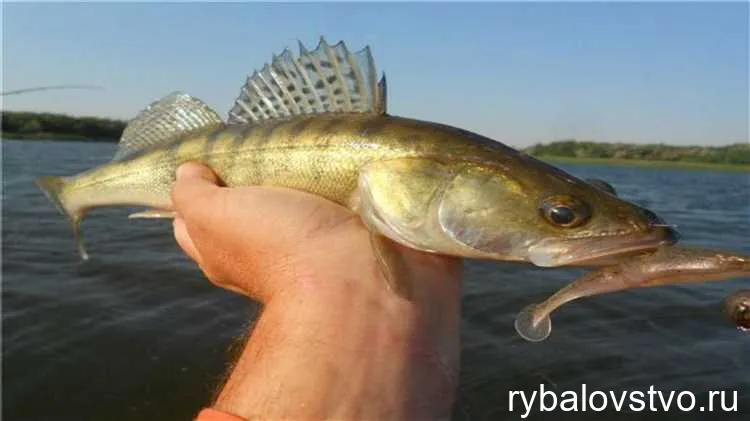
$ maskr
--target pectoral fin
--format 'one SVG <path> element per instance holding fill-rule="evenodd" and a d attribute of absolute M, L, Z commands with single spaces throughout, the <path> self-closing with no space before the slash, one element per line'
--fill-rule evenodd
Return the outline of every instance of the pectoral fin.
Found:
<path fill-rule="evenodd" d="M 129 219 L 157 219 L 162 218 L 167 219 L 174 218 L 176 213 L 173 211 L 158 209 L 150 209 L 150 210 L 134 213 L 128 216 Z"/>
<path fill-rule="evenodd" d="M 412 277 L 409 272 L 404 260 L 403 256 L 397 248 L 397 245 L 392 241 L 378 233 L 373 232 L 370 237 L 372 246 L 383 276 L 388 288 L 397 295 L 406 300 L 411 300 L 413 296 L 413 290 Z"/>

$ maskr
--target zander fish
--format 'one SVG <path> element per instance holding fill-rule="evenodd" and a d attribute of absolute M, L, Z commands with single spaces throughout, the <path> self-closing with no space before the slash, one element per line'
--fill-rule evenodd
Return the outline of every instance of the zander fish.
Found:
<path fill-rule="evenodd" d="M 313 52 L 301 45 L 296 57 L 287 49 L 249 77 L 225 122 L 203 102 L 184 93 L 172 93 L 141 111 L 125 128 L 116 154 L 110 163 L 70 177 L 42 177 L 37 183 L 71 220 L 79 254 L 87 259 L 80 233 L 80 221 L 89 208 L 119 205 L 137 205 L 152 208 L 131 217 L 172 217 L 171 193 L 178 165 L 195 160 L 210 166 L 227 186 L 267 185 L 299 189 L 344 205 L 357 212 L 379 240 L 387 239 L 421 250 L 455 256 L 531 263 L 538 266 L 595 265 L 606 259 L 677 242 L 678 233 L 650 211 L 617 197 L 606 189 L 584 181 L 489 138 L 448 125 L 387 115 L 385 76 L 379 80 L 369 46 L 352 54 L 342 41 L 332 46 L 322 40 Z"/>
<path fill-rule="evenodd" d="M 542 341 L 548 337 L 551 331 L 550 314 L 562 305 L 579 298 L 636 288 L 690 283 L 729 279 L 739 277 L 750 277 L 750 256 L 746 256 L 718 250 L 677 247 L 664 247 L 655 252 L 626 260 L 617 265 L 605 267 L 585 275 L 557 292 L 542 303 L 529 305 L 518 314 L 515 323 L 516 330 L 524 339 L 534 342 Z M 743 322 L 747 324 L 750 317 L 750 293 L 745 291 L 728 298 L 725 307 L 728 314 L 741 326 Z"/>

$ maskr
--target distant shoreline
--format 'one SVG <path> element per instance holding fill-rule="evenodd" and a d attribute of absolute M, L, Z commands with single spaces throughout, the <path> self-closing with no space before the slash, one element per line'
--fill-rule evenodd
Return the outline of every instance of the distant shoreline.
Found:
<path fill-rule="evenodd" d="M 594 158 L 579 158 L 556 156 L 533 155 L 535 158 L 552 163 L 563 164 L 567 163 L 574 164 L 591 164 L 598 165 L 629 166 L 663 168 L 706 170 L 736 172 L 750 172 L 750 165 L 738 164 L 708 163 L 695 162 L 675 161 L 642 160 L 634 159 Z"/>
<path fill-rule="evenodd" d="M 8 111 L 2 110 L 2 126 L 0 134 L 0 138 L 24 140 L 58 140 L 62 141 L 69 140 L 98 142 L 107 141 L 115 141 L 120 138 L 127 122 L 122 120 L 93 117 L 82 117 L 51 113 Z"/>
<path fill-rule="evenodd" d="M 26 140 L 57 141 L 65 142 L 66 141 L 78 141 L 89 142 L 106 143 L 104 142 L 114 143 L 118 142 L 118 138 L 100 137 L 89 137 L 85 135 L 78 134 L 62 133 L 39 132 L 35 133 L 2 132 L 0 133 L 0 139 L 5 140 Z"/>

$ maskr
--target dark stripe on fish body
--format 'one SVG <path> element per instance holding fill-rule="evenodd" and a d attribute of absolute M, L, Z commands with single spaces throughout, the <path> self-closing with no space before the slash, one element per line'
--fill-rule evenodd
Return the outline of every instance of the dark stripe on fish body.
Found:
<path fill-rule="evenodd" d="M 178 159 L 178 150 L 182 142 L 182 138 L 177 140 L 172 142 L 172 143 L 169 147 L 164 149 L 164 153 L 162 158 L 164 162 L 165 167 L 170 169 L 169 179 L 171 184 L 176 181 L 176 171 L 180 163 Z"/>
<path fill-rule="evenodd" d="M 178 153 L 180 152 L 178 152 L 183 143 L 184 139 L 180 138 L 175 141 L 173 141 L 167 150 L 167 155 L 168 153 L 169 157 L 175 160 L 175 162 L 177 161 Z"/>
<path fill-rule="evenodd" d="M 226 130 L 226 126 L 222 125 L 222 126 L 214 130 L 207 135 L 204 144 L 203 156 L 204 160 L 210 164 L 212 163 L 212 154 L 214 146 L 218 137 Z"/>
<path fill-rule="evenodd" d="M 320 180 L 320 178 L 324 176 L 325 169 L 330 163 L 330 158 L 326 152 L 330 149 L 326 147 L 317 149 L 317 152 L 309 155 L 308 159 L 310 163 L 309 171 L 311 171 L 313 180 Z M 325 123 L 317 134 L 315 141 L 325 146 L 329 146 L 336 132 L 348 120 L 341 118 L 333 118 L 333 119 Z"/>
<path fill-rule="evenodd" d="M 341 126 L 347 122 L 347 120 L 343 118 L 336 117 L 329 120 L 322 125 L 316 135 L 315 141 L 325 146 L 330 145 L 331 140 L 341 127 Z"/>
<path fill-rule="evenodd" d="M 414 149 L 421 152 L 424 148 L 424 144 L 425 143 L 421 142 L 422 138 L 419 134 L 413 133 L 403 136 L 399 137 L 398 142 L 406 149 Z"/>
<path fill-rule="evenodd" d="M 273 144 L 279 141 L 278 137 L 286 134 L 282 128 L 288 126 L 288 119 L 279 119 L 268 124 L 261 140 L 261 145 Z M 266 179 L 271 169 L 268 162 L 269 154 L 265 148 L 260 148 L 257 152 L 255 158 L 255 178 L 260 182 Z"/>
<path fill-rule="evenodd" d="M 267 123 L 263 124 L 263 133 L 259 139 L 259 144 L 264 145 L 271 142 L 275 131 L 280 126 L 286 122 L 284 119 L 279 121 L 274 121 Z"/>
<path fill-rule="evenodd" d="M 289 131 L 290 141 L 294 141 L 310 126 L 311 122 L 311 118 L 305 118 L 292 126 Z"/>
<path fill-rule="evenodd" d="M 253 179 L 259 183 L 262 181 L 265 168 L 267 155 L 264 146 L 271 142 L 273 133 L 278 125 L 275 122 L 271 124 L 265 123 L 262 134 L 259 134 L 258 142 L 259 148 L 254 153 L 252 161 Z"/>
<path fill-rule="evenodd" d="M 333 118 L 328 121 L 321 129 L 322 134 L 331 134 L 335 133 L 342 124 L 347 121 L 343 118 L 337 117 L 338 118 Z"/>
<path fill-rule="evenodd" d="M 259 125 L 256 123 L 247 123 L 243 130 L 240 131 L 233 144 L 234 152 L 238 151 L 242 144 L 244 144 L 251 136 L 254 131 Z"/>
<path fill-rule="evenodd" d="M 240 151 L 258 125 L 254 123 L 245 123 L 243 128 L 237 132 L 227 152 L 232 154 L 231 163 L 227 169 L 227 174 L 237 174 L 237 167 L 238 159 L 240 155 Z"/>
<path fill-rule="evenodd" d="M 324 170 L 329 160 L 327 156 L 323 153 L 319 153 L 313 160 L 313 164 L 310 169 L 312 173 L 313 180 L 318 181 L 323 177 L 325 171 Z"/>
<path fill-rule="evenodd" d="M 373 136 L 380 134 L 390 123 L 386 118 L 375 118 L 366 121 L 361 125 L 360 130 L 360 135 L 364 137 Z"/>
<path fill-rule="evenodd" d="M 284 119 L 277 121 L 273 122 L 266 130 L 265 139 L 263 143 L 272 143 L 275 139 L 273 138 L 279 128 L 287 125 L 288 120 Z"/>
<path fill-rule="evenodd" d="M 399 137 L 399 141 L 405 144 L 412 144 L 420 141 L 421 139 L 420 135 L 412 133 L 404 136 Z"/>
<path fill-rule="evenodd" d="M 263 167 L 266 155 L 261 149 L 257 149 L 252 158 L 248 162 L 250 166 L 249 170 L 251 170 L 252 178 L 253 182 L 258 184 L 262 183 Z"/>
<path fill-rule="evenodd" d="M 226 177 L 230 174 L 227 172 L 232 164 L 233 156 L 233 146 L 237 137 L 243 128 L 243 125 L 234 124 L 224 126 L 223 130 L 214 138 L 207 141 L 213 144 L 206 152 L 209 156 L 208 160 L 216 170 L 221 172 L 222 178 Z"/>
<path fill-rule="evenodd" d="M 176 170 L 181 164 L 185 162 L 180 156 L 180 150 L 188 139 L 183 135 L 174 140 L 166 151 L 164 158 L 168 163 L 169 168 L 171 168 L 170 180 L 173 182 L 176 180 Z M 190 137 L 191 141 L 195 139 L 194 137 Z"/>
<path fill-rule="evenodd" d="M 271 142 L 274 132 L 279 125 L 280 121 L 267 121 L 258 125 L 257 130 L 253 133 L 252 140 L 248 139 L 250 142 L 254 143 L 256 147 L 251 158 L 248 162 L 250 167 L 246 169 L 254 182 L 258 183 L 262 181 L 266 155 L 264 146 Z"/>

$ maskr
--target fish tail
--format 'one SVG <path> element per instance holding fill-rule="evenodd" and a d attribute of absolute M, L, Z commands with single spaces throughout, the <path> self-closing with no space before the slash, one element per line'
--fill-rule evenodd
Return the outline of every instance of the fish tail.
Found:
<path fill-rule="evenodd" d="M 82 260 L 88 260 L 89 256 L 84 246 L 82 232 L 80 224 L 84 214 L 83 210 L 79 209 L 75 209 L 67 205 L 64 199 L 63 194 L 68 183 L 65 177 L 48 176 L 46 177 L 41 177 L 36 180 L 36 184 L 63 214 L 67 216 L 71 224 L 76 248 Z"/>

